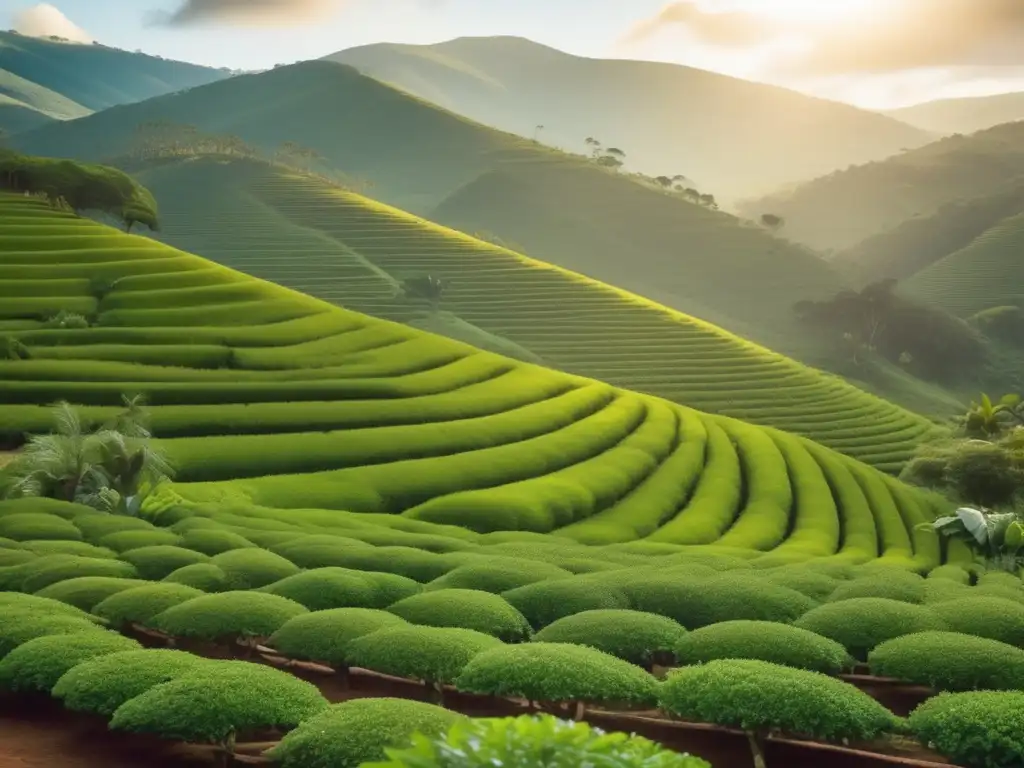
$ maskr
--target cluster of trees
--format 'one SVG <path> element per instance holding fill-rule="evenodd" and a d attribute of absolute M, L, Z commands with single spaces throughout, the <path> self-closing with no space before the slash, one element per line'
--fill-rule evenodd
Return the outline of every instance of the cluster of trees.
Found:
<path fill-rule="evenodd" d="M 12 151 L 0 149 L 0 189 L 19 193 L 44 196 L 51 205 L 80 213 L 88 211 L 103 212 L 120 220 L 129 232 L 136 223 L 142 224 L 154 231 L 159 229 L 157 204 L 151 193 L 125 173 L 109 167 L 58 159 L 26 156 Z"/>
<path fill-rule="evenodd" d="M 155 159 L 192 156 L 204 154 L 219 154 L 250 158 L 259 156 L 257 151 L 237 135 L 210 134 L 200 131 L 196 125 L 175 123 L 170 121 L 149 121 L 136 126 L 128 155 L 131 159 L 145 162 Z"/>
<path fill-rule="evenodd" d="M 439 304 L 449 284 L 448 280 L 432 275 L 426 275 L 410 277 L 401 282 L 401 293 L 406 299 L 428 301 L 434 308 Z"/>
<path fill-rule="evenodd" d="M 43 497 L 84 504 L 101 510 L 138 517 L 144 497 L 172 475 L 171 467 L 152 439 L 143 398 L 125 396 L 123 402 L 124 408 L 109 421 L 92 430 L 86 427 L 77 411 L 64 401 L 53 408 L 54 431 L 48 434 L 31 436 L 15 460 L 0 472 L 0 498 Z"/>
<path fill-rule="evenodd" d="M 896 293 L 896 281 L 891 279 L 872 283 L 859 291 L 844 290 L 828 301 L 800 301 L 793 307 L 801 321 L 828 334 L 848 352 L 850 362 L 857 367 L 867 363 L 875 353 L 892 362 L 900 364 L 918 376 L 940 381 L 954 380 L 985 361 L 986 349 L 982 337 L 967 323 L 942 310 L 916 302 Z"/>

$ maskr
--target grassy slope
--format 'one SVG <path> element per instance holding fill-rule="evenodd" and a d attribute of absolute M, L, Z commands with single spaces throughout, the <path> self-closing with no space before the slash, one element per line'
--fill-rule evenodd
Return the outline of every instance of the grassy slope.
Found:
<path fill-rule="evenodd" d="M 892 117 L 925 130 L 948 134 L 957 133 L 970 133 L 1005 123 L 1024 120 L 1024 93 L 1010 93 L 988 96 L 957 98 L 933 101 L 886 112 Z"/>
<path fill-rule="evenodd" d="M 498 338 L 528 351 L 550 365 L 706 410 L 798 432 L 851 455 L 887 468 L 905 459 L 930 424 L 846 384 L 702 322 L 602 284 L 441 227 L 319 181 L 257 162 L 225 162 L 209 158 L 159 165 L 138 175 L 161 201 L 162 239 L 218 262 L 361 312 L 426 327 L 451 335 L 452 327 L 431 325 L 453 315 L 487 336 L 459 338 L 502 352 Z M 447 312 L 433 321 L 425 308 L 395 297 L 395 288 L 404 277 L 427 272 L 452 282 L 441 307 Z"/>
<path fill-rule="evenodd" d="M 944 206 L 932 215 L 912 218 L 893 228 L 864 240 L 852 247 L 835 254 L 832 260 L 835 265 L 848 274 L 860 285 L 887 278 L 902 280 L 907 279 L 953 252 L 965 247 L 1002 220 L 1024 210 L 1024 185 L 1017 181 L 1004 190 L 989 193 L 977 198 L 956 201 Z"/>
<path fill-rule="evenodd" d="M 124 391 L 144 392 L 151 398 L 155 430 L 179 469 L 174 497 L 291 509 L 316 508 L 399 515 L 409 520 L 457 524 L 470 529 L 556 531 L 569 540 L 608 543 L 647 537 L 670 543 L 712 544 L 805 557 L 838 552 L 856 560 L 882 555 L 927 566 L 938 562 L 937 541 L 915 527 L 935 513 L 934 501 L 857 462 L 798 438 L 693 411 L 667 402 L 515 361 L 335 307 L 151 241 L 58 212 L 30 199 L 0 197 L 0 285 L 6 296 L 0 321 L 34 351 L 33 359 L 0 363 L 0 410 L 6 431 L 43 429 L 48 415 L 44 404 L 60 397 L 85 405 L 88 419 L 110 413 Z M 33 328 L 31 318 L 66 306 L 99 313 L 97 327 L 67 331 Z M 86 293 L 87 278 L 100 273 L 120 280 L 100 307 Z M 349 519 L 340 512 L 317 519 L 341 525 Z"/>
<path fill-rule="evenodd" d="M 666 63 L 580 58 L 517 37 L 461 38 L 430 46 L 379 44 L 342 51 L 329 57 L 481 122 L 527 136 L 533 135 L 537 124 L 543 124 L 543 140 L 578 152 L 589 135 L 627 151 L 631 167 L 655 175 L 684 174 L 721 198 L 762 194 L 787 182 L 812 178 L 836 168 L 888 156 L 907 146 L 918 146 L 931 139 L 927 133 L 880 115 L 775 87 Z"/>
<path fill-rule="evenodd" d="M 788 220 L 783 234 L 820 249 L 845 249 L 871 236 L 890 229 L 915 216 L 928 216 L 951 202 L 979 197 L 1004 188 L 1024 175 L 1024 122 L 1000 126 L 968 136 L 950 137 L 881 162 L 859 166 L 818 179 L 791 190 L 748 203 L 744 209 L 752 213 L 770 208 Z"/>
<path fill-rule="evenodd" d="M 906 290 L 965 318 L 988 308 L 1024 303 L 1024 212 L 1008 217 L 983 233 L 969 245 L 941 259 L 903 283 Z"/>
<path fill-rule="evenodd" d="M 14 140 L 14 146 L 34 154 L 103 159 L 124 154 L 139 123 L 160 119 L 198 125 L 202 130 L 236 134 L 262 148 L 274 149 L 287 139 L 318 149 L 332 167 L 373 182 L 373 197 L 470 232 L 490 230 L 507 242 L 523 243 L 533 256 L 624 287 L 685 312 L 689 312 L 772 347 L 789 344 L 788 353 L 802 352 L 790 306 L 799 299 L 822 298 L 844 286 L 836 271 L 807 252 L 723 213 L 715 213 L 603 170 L 583 160 L 471 122 L 358 74 L 351 68 L 328 62 L 307 62 L 257 75 L 237 77 L 192 91 L 100 113 L 76 122 L 49 126 Z"/>
<path fill-rule="evenodd" d="M 0 32 L 0 94 L 14 99 L 45 117 L 62 120 L 80 117 L 93 111 L 142 100 L 218 80 L 227 76 L 223 71 L 101 46 L 64 43 Z M 7 125 L 9 131 L 19 130 L 18 125 Z"/>

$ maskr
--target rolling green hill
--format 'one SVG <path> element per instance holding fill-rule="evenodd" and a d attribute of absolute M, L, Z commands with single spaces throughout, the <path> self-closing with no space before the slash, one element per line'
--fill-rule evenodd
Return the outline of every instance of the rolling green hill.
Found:
<path fill-rule="evenodd" d="M 724 199 L 765 193 L 785 183 L 813 178 L 837 168 L 885 157 L 931 140 L 930 134 L 888 117 L 776 87 L 673 64 L 577 57 L 518 37 L 461 38 L 434 45 L 379 44 L 345 50 L 329 57 L 475 120 L 526 136 L 537 134 L 547 143 L 581 152 L 590 136 L 627 151 L 629 167 L 654 175 L 684 175 Z"/>
<path fill-rule="evenodd" d="M 885 112 L 891 117 L 924 130 L 945 134 L 962 133 L 971 133 L 1006 123 L 1024 120 L 1024 93 L 1008 93 L 988 96 L 956 98 L 932 101 Z"/>
<path fill-rule="evenodd" d="M 845 287 L 837 272 L 812 254 L 725 213 L 713 211 L 571 155 L 475 123 L 395 90 L 340 64 L 318 61 L 283 67 L 259 75 L 241 76 L 189 91 L 99 113 L 78 121 L 49 126 L 15 138 L 12 145 L 29 153 L 99 160 L 124 156 L 134 144 L 139 124 L 163 121 L 197 126 L 204 131 L 235 134 L 265 152 L 274 152 L 286 141 L 297 142 L 323 155 L 323 167 L 370 181 L 374 198 L 469 232 L 488 231 L 505 242 L 521 244 L 529 255 L 620 286 L 787 353 L 801 356 L 807 349 L 790 307 L 799 300 L 825 297 Z"/>
<path fill-rule="evenodd" d="M 928 217 L 947 204 L 992 194 L 1024 179 L 1024 123 L 1010 123 L 966 136 L 953 136 L 889 159 L 837 172 L 787 191 L 744 204 L 743 209 L 750 215 L 769 209 L 786 218 L 785 235 L 821 250 L 849 248 L 869 237 L 889 230 L 914 217 Z"/>
<path fill-rule="evenodd" d="M 903 289 L 963 317 L 967 317 L 990 308 L 1015 305 L 1024 307 L 1024 211 L 1005 219 L 986 231 L 964 248 L 950 254 L 915 274 L 903 283 Z"/>
<path fill-rule="evenodd" d="M 28 130 L 56 120 L 69 120 L 118 105 L 134 102 L 223 79 L 229 74 L 224 71 L 107 47 L 97 44 L 87 45 L 29 37 L 10 32 L 0 32 L 0 127 L 12 133 Z"/>
<path fill-rule="evenodd" d="M 888 278 L 903 280 L 928 267 L 951 253 L 965 247 L 1002 220 L 1024 210 L 1024 184 L 1016 181 L 1005 190 L 966 200 L 958 200 L 944 205 L 931 215 L 912 218 L 891 229 L 863 240 L 852 247 L 834 254 L 832 262 L 860 285 Z"/>
<path fill-rule="evenodd" d="M 0 362 L 0 416 L 7 439 L 48 426 L 47 404 L 61 397 L 83 407 L 86 420 L 108 417 L 126 392 L 149 396 L 154 430 L 178 470 L 175 484 L 153 503 L 166 510 L 185 501 L 217 503 L 226 523 L 233 513 L 350 530 L 356 538 L 373 522 L 411 532 L 422 522 L 460 526 L 462 530 L 557 532 L 560 541 L 606 544 L 643 539 L 671 544 L 716 544 L 741 553 L 774 552 L 785 560 L 837 554 L 855 562 L 877 557 L 923 569 L 939 563 L 938 540 L 917 527 L 937 512 L 936 501 L 868 467 L 799 437 L 700 412 L 589 380 L 517 362 L 412 329 L 335 307 L 163 245 L 54 210 L 33 198 L 0 197 L 0 331 L 26 345 L 30 357 Z M 39 320 L 64 308 L 93 316 L 91 328 L 48 328 Z M 90 291 L 90 277 L 117 281 L 99 300 Z"/>
<path fill-rule="evenodd" d="M 202 158 L 159 164 L 136 173 L 161 202 L 162 240 L 223 264 L 364 313 L 435 330 L 497 351 L 669 399 L 690 406 L 796 432 L 883 468 L 894 470 L 933 427 L 929 422 L 858 390 L 835 377 L 822 374 L 703 322 L 604 284 L 447 229 L 307 176 L 263 162 Z M 436 313 L 427 303 L 405 300 L 398 291 L 403 278 L 428 274 L 451 281 Z"/>

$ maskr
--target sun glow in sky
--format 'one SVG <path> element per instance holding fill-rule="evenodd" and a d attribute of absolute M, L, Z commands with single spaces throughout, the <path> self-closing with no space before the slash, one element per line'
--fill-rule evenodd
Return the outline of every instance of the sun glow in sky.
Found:
<path fill-rule="evenodd" d="M 850 23 L 865 15 L 884 11 L 885 0 L 733 0 L 733 2 L 712 2 L 699 4 L 709 10 L 736 10 L 797 26 L 845 23 Z"/>

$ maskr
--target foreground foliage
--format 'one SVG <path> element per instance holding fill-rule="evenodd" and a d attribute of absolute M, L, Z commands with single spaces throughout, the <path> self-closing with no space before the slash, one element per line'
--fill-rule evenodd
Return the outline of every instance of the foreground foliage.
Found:
<path fill-rule="evenodd" d="M 972 768 L 1018 768 L 1024 748 L 1024 692 L 972 692 L 942 694 L 927 701 L 915 710 L 909 718 L 910 728 L 919 739 L 957 763 Z"/>

